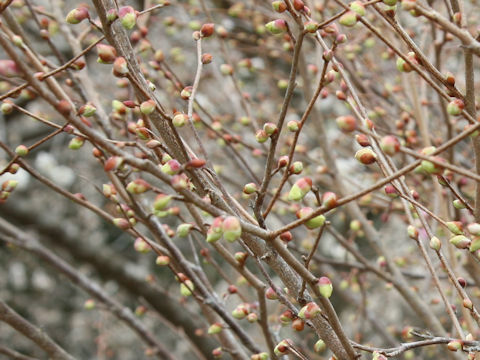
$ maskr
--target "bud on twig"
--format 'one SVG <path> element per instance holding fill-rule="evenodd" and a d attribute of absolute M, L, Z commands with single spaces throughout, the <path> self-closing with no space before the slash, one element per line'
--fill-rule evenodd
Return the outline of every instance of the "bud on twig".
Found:
<path fill-rule="evenodd" d="M 118 12 L 118 16 L 120 20 L 122 25 L 125 29 L 130 30 L 136 25 L 136 18 L 137 16 L 135 10 L 130 6 L 124 6 L 119 8 Z"/>

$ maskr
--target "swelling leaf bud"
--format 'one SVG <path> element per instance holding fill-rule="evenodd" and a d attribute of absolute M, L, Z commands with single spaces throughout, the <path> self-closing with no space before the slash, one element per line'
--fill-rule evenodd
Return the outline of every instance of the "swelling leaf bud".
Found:
<path fill-rule="evenodd" d="M 89 18 L 89 13 L 87 8 L 85 7 L 79 7 L 72 10 L 67 14 L 66 18 L 66 22 L 70 24 L 77 24 L 83 21 L 84 20 Z"/>
<path fill-rule="evenodd" d="M 362 148 L 356 152 L 355 157 L 356 160 L 365 165 L 369 165 L 374 163 L 377 159 L 377 156 L 373 150 L 369 148 Z"/>
<path fill-rule="evenodd" d="M 280 34 L 286 31 L 287 29 L 287 24 L 285 20 L 281 19 L 277 19 L 266 24 L 265 27 L 268 31 L 275 35 L 278 34 Z"/>
<path fill-rule="evenodd" d="M 233 216 L 229 216 L 223 220 L 222 228 L 223 232 L 223 237 L 229 242 L 233 242 L 240 238 L 242 231 L 241 225 L 239 220 L 238 218 Z"/>
<path fill-rule="evenodd" d="M 120 7 L 118 11 L 118 15 L 122 25 L 125 29 L 130 30 L 136 25 L 136 18 L 137 16 L 135 10 L 130 6 L 122 6 L 124 7 Z"/>
<path fill-rule="evenodd" d="M 472 241 L 463 235 L 458 235 L 453 237 L 449 240 L 451 242 L 450 243 L 459 249 L 465 249 L 469 247 Z"/>
<path fill-rule="evenodd" d="M 298 201 L 302 200 L 307 193 L 311 190 L 312 186 L 312 181 L 309 177 L 305 177 L 296 181 L 294 185 L 292 187 L 289 193 L 288 198 L 289 200 Z"/>
<path fill-rule="evenodd" d="M 330 298 L 332 294 L 333 290 L 333 287 L 331 282 L 329 278 L 327 277 L 321 277 L 318 282 L 317 284 L 320 294 L 326 298 Z"/>

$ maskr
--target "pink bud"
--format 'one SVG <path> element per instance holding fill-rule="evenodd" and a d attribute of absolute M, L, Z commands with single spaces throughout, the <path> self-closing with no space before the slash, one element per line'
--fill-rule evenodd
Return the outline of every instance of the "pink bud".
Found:
<path fill-rule="evenodd" d="M 136 25 L 136 13 L 134 9 L 130 6 L 122 6 L 124 7 L 120 7 L 118 11 L 118 15 L 122 25 L 125 29 L 130 30 Z"/>
<path fill-rule="evenodd" d="M 115 48 L 109 45 L 103 44 L 97 44 L 96 46 L 100 62 L 105 63 L 112 63 L 116 60 L 117 54 Z"/>
<path fill-rule="evenodd" d="M 116 170 L 123 164 L 123 160 L 124 160 L 122 157 L 114 156 L 107 159 L 104 165 L 104 171 L 109 172 L 107 171 L 112 171 Z"/>
<path fill-rule="evenodd" d="M 222 226 L 222 227 L 224 239 L 230 242 L 233 242 L 237 240 L 241 236 L 242 230 L 240 222 L 238 218 L 233 216 L 230 216 L 224 219 Z"/>
<path fill-rule="evenodd" d="M 117 57 L 114 62 L 113 65 L 113 72 L 114 76 L 118 77 L 122 77 L 126 76 L 127 73 L 128 75 L 128 68 L 126 60 L 122 57 Z"/>
<path fill-rule="evenodd" d="M 397 153 L 400 149 L 400 143 L 398 139 L 394 136 L 390 135 L 388 136 L 383 137 L 380 141 L 380 146 L 382 150 L 383 151 L 388 155 L 392 156 Z"/>
<path fill-rule="evenodd" d="M 300 200 L 311 190 L 312 186 L 312 181 L 309 177 L 305 177 L 296 181 L 294 185 L 292 187 L 290 191 L 288 196 L 289 200 L 298 201 Z"/>
<path fill-rule="evenodd" d="M 162 172 L 163 172 L 169 175 L 174 175 L 180 172 L 181 168 L 182 168 L 180 163 L 176 160 L 175 159 L 171 159 L 161 167 Z"/>
<path fill-rule="evenodd" d="M 332 192 L 327 192 L 323 194 L 322 199 L 322 206 L 326 207 L 327 209 L 331 209 L 335 207 L 336 207 L 337 202 L 338 198 L 336 194 Z"/>
<path fill-rule="evenodd" d="M 269 32 L 270 31 L 273 34 L 280 34 L 286 31 L 287 29 L 287 24 L 285 20 L 281 19 L 277 19 L 266 24 L 265 26 Z"/>
<path fill-rule="evenodd" d="M 278 295 L 277 294 L 273 288 L 269 287 L 266 291 L 265 293 L 265 297 L 270 300 L 276 300 L 278 299 Z"/>
<path fill-rule="evenodd" d="M 89 18 L 89 13 L 87 8 L 85 7 L 79 7 L 72 10 L 67 14 L 66 18 L 66 22 L 70 24 L 77 24 L 84 20 Z"/>

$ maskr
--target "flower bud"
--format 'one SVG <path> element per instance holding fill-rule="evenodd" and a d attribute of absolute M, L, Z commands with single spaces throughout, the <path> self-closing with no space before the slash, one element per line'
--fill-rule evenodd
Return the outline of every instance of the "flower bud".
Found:
<path fill-rule="evenodd" d="M 317 22 L 313 21 L 308 21 L 304 23 L 304 29 L 309 33 L 314 33 L 318 30 L 319 26 L 319 25 Z"/>
<path fill-rule="evenodd" d="M 224 75 L 227 76 L 231 76 L 233 73 L 233 67 L 231 65 L 227 64 L 221 64 L 220 68 L 220 72 Z"/>
<path fill-rule="evenodd" d="M 163 165 L 161 167 L 161 171 L 169 175 L 174 175 L 180 172 L 181 168 L 181 164 L 176 160 L 174 159 L 172 159 L 168 161 Z"/>
<path fill-rule="evenodd" d="M 135 239 L 134 243 L 134 247 L 135 251 L 142 253 L 147 253 L 152 250 L 151 249 L 150 245 L 144 240 L 140 237 L 139 237 Z"/>
<path fill-rule="evenodd" d="M 274 349 L 274 353 L 278 356 L 285 355 L 288 351 L 290 347 L 288 338 L 284 340 L 280 341 L 275 347 Z"/>
<path fill-rule="evenodd" d="M 275 35 L 276 34 L 280 34 L 286 31 L 287 29 L 287 24 L 285 20 L 281 19 L 277 19 L 266 24 L 265 27 L 268 31 Z"/>
<path fill-rule="evenodd" d="M 320 294 L 326 298 L 330 298 L 331 294 L 332 296 L 333 288 L 332 283 L 328 277 L 321 277 L 318 282 L 317 284 Z"/>
<path fill-rule="evenodd" d="M 166 266 L 170 264 L 170 258 L 168 256 L 164 255 L 158 255 L 156 259 L 156 265 L 161 266 Z"/>
<path fill-rule="evenodd" d="M 213 221 L 207 232 L 206 242 L 215 242 L 219 240 L 222 236 L 223 232 L 223 228 L 222 225 L 223 221 L 222 217 L 216 217 Z"/>
<path fill-rule="evenodd" d="M 95 308 L 96 304 L 94 300 L 93 299 L 90 299 L 86 300 L 84 304 L 84 308 L 87 310 L 91 310 Z"/>
<path fill-rule="evenodd" d="M 236 319 L 240 320 L 245 318 L 248 314 L 249 312 L 247 308 L 244 304 L 239 304 L 232 312 L 232 316 Z"/>
<path fill-rule="evenodd" d="M 287 123 L 287 127 L 290 132 L 297 132 L 299 129 L 299 125 L 298 121 L 292 120 Z"/>
<path fill-rule="evenodd" d="M 103 44 L 97 44 L 96 47 L 98 54 L 99 59 L 101 63 L 110 64 L 108 63 L 113 63 L 117 57 L 117 54 L 115 48 L 109 45 Z"/>
<path fill-rule="evenodd" d="M 19 157 L 23 157 L 27 155 L 28 155 L 29 151 L 28 147 L 24 145 L 20 145 L 16 147 L 15 152 Z"/>
<path fill-rule="evenodd" d="M 468 298 L 466 298 L 464 299 L 462 304 L 464 308 L 471 310 L 473 310 L 473 305 L 472 301 Z"/>
<path fill-rule="evenodd" d="M 252 312 L 247 315 L 247 321 L 251 323 L 254 323 L 258 321 L 258 316 L 257 314 Z"/>
<path fill-rule="evenodd" d="M 419 235 L 417 228 L 411 225 L 410 224 L 407 228 L 407 232 L 409 237 L 414 240 L 417 240 Z"/>
<path fill-rule="evenodd" d="M 278 300 L 278 296 L 274 289 L 270 287 L 265 291 L 265 295 L 266 299 L 271 300 Z"/>
<path fill-rule="evenodd" d="M 287 231 L 280 234 L 280 239 L 285 242 L 287 243 L 291 241 L 293 237 L 291 232 L 289 231 Z"/>
<path fill-rule="evenodd" d="M 356 160 L 365 165 L 369 165 L 372 164 L 377 161 L 377 156 L 373 150 L 369 148 L 363 148 L 359 150 L 358 150 L 355 155 Z"/>
<path fill-rule="evenodd" d="M 280 157 L 277 163 L 277 167 L 279 168 L 283 168 L 284 167 L 288 164 L 289 160 L 289 157 L 286 155 Z"/>
<path fill-rule="evenodd" d="M 321 310 L 316 303 L 312 302 L 308 302 L 304 307 L 302 307 L 298 313 L 298 317 L 301 319 L 308 320 L 312 319 L 316 316 L 321 313 Z"/>
<path fill-rule="evenodd" d="M 450 72 L 446 72 L 444 76 L 445 81 L 450 85 L 453 86 L 455 85 L 455 76 Z"/>
<path fill-rule="evenodd" d="M 222 229 L 224 238 L 229 242 L 233 242 L 240 238 L 242 231 L 241 225 L 239 220 L 237 217 L 233 216 L 229 216 L 223 220 Z"/>
<path fill-rule="evenodd" d="M 72 10 L 67 14 L 66 18 L 66 22 L 70 24 L 77 24 L 84 20 L 89 18 L 89 13 L 87 8 L 85 7 L 79 7 Z"/>
<path fill-rule="evenodd" d="M 327 209 L 331 209 L 335 207 L 337 203 L 338 197 L 335 193 L 331 192 L 327 192 L 323 194 L 322 199 L 322 206 L 326 207 Z"/>
<path fill-rule="evenodd" d="M 296 175 L 300 174 L 303 170 L 303 163 L 300 161 L 296 161 L 292 163 L 289 169 L 289 170 L 292 174 L 296 174 Z"/>
<path fill-rule="evenodd" d="M 121 230 L 125 230 L 129 228 L 130 228 L 130 223 L 127 219 L 123 218 L 114 218 L 112 221 L 114 225 L 121 229 Z"/>
<path fill-rule="evenodd" d="M 114 62 L 113 65 L 113 72 L 114 76 L 119 77 L 123 77 L 127 75 L 129 71 L 128 68 L 127 63 L 124 57 L 117 57 Z"/>
<path fill-rule="evenodd" d="M 130 30 L 136 25 L 136 18 L 137 16 L 135 10 L 130 6 L 122 6 L 124 7 L 120 7 L 118 11 L 118 15 L 122 25 L 125 29 Z"/>
<path fill-rule="evenodd" d="M 366 147 L 371 145 L 367 135 L 363 134 L 356 134 L 355 138 L 358 144 L 363 147 Z"/>
<path fill-rule="evenodd" d="M 197 169 L 201 168 L 206 164 L 206 160 L 204 159 L 194 158 L 190 160 L 185 164 L 185 167 L 189 169 L 192 168 Z"/>
<path fill-rule="evenodd" d="M 341 116 L 336 118 L 336 122 L 338 126 L 342 131 L 347 133 L 350 132 L 354 131 L 356 128 L 356 118 L 350 115 L 345 115 L 347 116 Z"/>
<path fill-rule="evenodd" d="M 236 252 L 234 255 L 235 260 L 241 265 L 243 265 L 245 262 L 248 256 L 248 254 L 244 252 Z"/>
<path fill-rule="evenodd" d="M 96 112 L 96 107 L 91 104 L 88 103 L 84 105 L 78 110 L 78 114 L 86 117 L 90 117 L 94 115 Z"/>
<path fill-rule="evenodd" d="M 220 333 L 223 329 L 223 327 L 221 323 L 215 323 L 211 325 L 208 330 L 208 334 L 213 335 Z"/>
<path fill-rule="evenodd" d="M 391 198 L 396 198 L 398 197 L 398 193 L 394 186 L 392 185 L 388 185 L 386 186 L 385 186 L 384 190 L 387 196 L 389 196 Z"/>
<path fill-rule="evenodd" d="M 351 3 L 350 4 L 350 9 L 360 16 L 364 16 L 365 14 L 365 7 L 361 1 L 356 0 Z"/>
<path fill-rule="evenodd" d="M 121 157 L 116 156 L 112 156 L 105 161 L 104 167 L 104 171 L 108 172 L 109 171 L 113 171 L 119 169 L 123 163 L 124 159 Z"/>
<path fill-rule="evenodd" d="M 5 115 L 7 115 L 13 112 L 13 105 L 11 101 L 10 100 L 7 100 L 3 101 L 0 108 L 1 112 Z"/>
<path fill-rule="evenodd" d="M 84 143 L 84 139 L 81 137 L 74 137 L 74 138 L 70 140 L 69 145 L 68 144 L 69 149 L 76 150 L 80 149 L 83 145 Z"/>
<path fill-rule="evenodd" d="M 191 97 L 193 89 L 193 87 L 191 86 L 187 86 L 183 88 L 180 94 L 180 95 L 183 100 L 187 100 Z"/>
<path fill-rule="evenodd" d="M 395 6 L 397 2 L 397 0 L 383 0 L 383 3 L 389 6 Z"/>
<path fill-rule="evenodd" d="M 475 236 L 472 241 L 469 248 L 469 251 L 473 253 L 480 249 L 480 237 L 476 236 Z"/>
<path fill-rule="evenodd" d="M 305 6 L 304 2 L 301 0 L 294 0 L 293 2 L 293 6 L 295 10 L 299 11 L 303 11 Z"/>
<path fill-rule="evenodd" d="M 188 279 L 186 280 L 180 284 L 180 291 L 182 296 L 187 297 L 192 295 L 192 290 L 194 290 L 194 285 L 192 281 Z"/>
<path fill-rule="evenodd" d="M 178 191 L 183 189 L 187 189 L 191 185 L 188 178 L 185 174 L 180 174 L 172 176 L 171 183 L 172 187 L 176 190 Z"/>
<path fill-rule="evenodd" d="M 462 341 L 458 340 L 452 340 L 447 344 L 447 348 L 451 351 L 455 352 L 459 350 L 462 350 L 463 346 Z"/>
<path fill-rule="evenodd" d="M 457 199 L 453 201 L 453 206 L 457 209 L 459 210 L 467 208 L 466 207 L 466 206 L 461 200 Z"/>
<path fill-rule="evenodd" d="M 451 242 L 450 243 L 459 249 L 465 249 L 469 247 L 472 241 L 463 235 L 458 235 L 453 237 L 449 240 Z"/>
<path fill-rule="evenodd" d="M 126 189 L 129 193 L 134 194 L 140 194 L 145 192 L 151 189 L 151 186 L 144 180 L 139 178 L 127 184 Z"/>
<path fill-rule="evenodd" d="M 472 223 L 467 226 L 467 231 L 468 229 L 469 233 L 475 236 L 480 236 L 480 224 L 478 223 Z"/>
<path fill-rule="evenodd" d="M 446 224 L 448 228 L 453 234 L 458 235 L 462 235 L 464 234 L 463 229 L 463 224 L 459 221 L 449 221 L 451 222 L 447 222 Z"/>
<path fill-rule="evenodd" d="M 117 9 L 109 9 L 107 12 L 106 16 L 109 23 L 111 23 L 117 19 L 118 18 L 118 14 L 116 10 Z"/>
<path fill-rule="evenodd" d="M 304 329 L 305 323 L 302 319 L 298 318 L 292 322 L 292 326 L 291 326 L 293 330 L 298 331 L 302 331 Z"/>
<path fill-rule="evenodd" d="M 203 24 L 200 30 L 201 36 L 207 38 L 205 37 L 210 37 L 214 32 L 214 24 L 212 23 L 206 23 L 208 24 Z"/>
<path fill-rule="evenodd" d="M 403 58 L 399 57 L 398 56 L 396 63 L 397 70 L 398 70 L 401 72 L 411 72 L 413 69 L 410 64 L 406 62 Z"/>
<path fill-rule="evenodd" d="M 251 360 L 268 360 L 269 358 L 269 357 L 268 353 L 264 352 L 260 353 L 251 355 Z"/>
<path fill-rule="evenodd" d="M 187 237 L 193 227 L 193 224 L 187 223 L 183 223 L 177 226 L 176 234 L 177 236 L 182 238 Z"/>
<path fill-rule="evenodd" d="M 221 347 L 218 347 L 213 350 L 212 351 L 212 355 L 214 359 L 217 359 L 222 357 L 223 353 L 223 351 Z"/>
<path fill-rule="evenodd" d="M 439 251 L 441 248 L 442 243 L 441 242 L 438 238 L 434 236 L 430 240 L 429 247 L 436 251 Z"/>
<path fill-rule="evenodd" d="M 8 192 L 12 192 L 16 187 L 18 184 L 18 182 L 19 181 L 11 179 L 13 180 L 7 180 L 2 183 L 2 188 L 1 186 L 2 191 Z"/>
<path fill-rule="evenodd" d="M 57 111 L 61 114 L 67 116 L 69 115 L 72 109 L 72 105 L 67 100 L 63 99 L 62 99 L 55 106 Z"/>
<path fill-rule="evenodd" d="M 257 190 L 257 185 L 254 183 L 249 183 L 245 185 L 243 189 L 243 192 L 248 195 L 255 193 Z"/>
<path fill-rule="evenodd" d="M 208 64 L 212 62 L 213 58 L 213 56 L 209 53 L 204 53 L 206 54 L 202 54 L 201 59 L 202 64 Z"/>
<path fill-rule="evenodd" d="M 325 342 L 321 339 L 319 339 L 314 345 L 314 350 L 317 354 L 318 353 L 322 352 L 326 350 L 326 346 Z"/>
<path fill-rule="evenodd" d="M 144 115 L 148 115 L 152 113 L 155 109 L 156 105 L 155 101 L 153 99 L 149 99 L 149 100 L 142 102 L 140 106 L 140 110 Z"/>
<path fill-rule="evenodd" d="M 395 155 L 400 149 L 400 143 L 398 139 L 394 136 L 390 135 L 388 136 L 383 137 L 380 141 L 380 146 L 383 152 L 391 156 Z"/>
<path fill-rule="evenodd" d="M 182 127 L 185 125 L 188 120 L 188 115 L 183 113 L 176 113 L 173 118 L 172 120 L 172 124 L 176 127 Z"/>
<path fill-rule="evenodd" d="M 263 143 L 267 141 L 269 137 L 267 133 L 262 129 L 258 129 L 255 135 L 256 140 L 260 143 Z"/>
<path fill-rule="evenodd" d="M 155 199 L 155 200 L 153 204 L 153 208 L 154 210 L 159 211 L 164 210 L 170 203 L 173 196 L 164 194 L 158 194 Z"/>
<path fill-rule="evenodd" d="M 13 77 L 19 76 L 22 74 L 21 73 L 17 65 L 13 60 L 5 59 L 1 59 L 0 62 L 0 75 L 1 75 L 8 78 Z"/>
<path fill-rule="evenodd" d="M 453 99 L 447 106 L 447 113 L 453 116 L 457 116 L 461 114 L 463 109 L 464 109 L 465 105 L 463 101 L 459 99 Z"/>
<path fill-rule="evenodd" d="M 319 216 L 313 218 L 309 220 L 305 223 L 305 226 L 310 229 L 314 229 L 324 225 L 326 219 L 323 215 L 319 215 Z M 300 219 L 304 218 L 308 216 L 313 213 L 313 209 L 309 207 L 306 207 L 299 209 L 296 213 L 297 218 Z"/>
<path fill-rule="evenodd" d="M 311 190 L 312 186 L 312 181 L 309 177 L 305 177 L 296 181 L 294 185 L 292 187 L 289 193 L 288 198 L 289 200 L 298 201 L 302 200 L 307 193 Z"/>
<path fill-rule="evenodd" d="M 279 13 L 283 13 L 287 8 L 287 7 L 284 1 L 273 1 L 272 3 L 272 7 L 274 10 L 275 11 Z"/>
<path fill-rule="evenodd" d="M 270 136 L 277 132 L 278 130 L 278 129 L 275 123 L 268 122 L 264 124 L 263 129 L 268 136 Z"/>
<path fill-rule="evenodd" d="M 352 11 L 349 11 L 340 17 L 339 22 L 341 25 L 349 27 L 353 27 L 355 24 L 356 26 L 358 14 L 356 12 Z"/>

